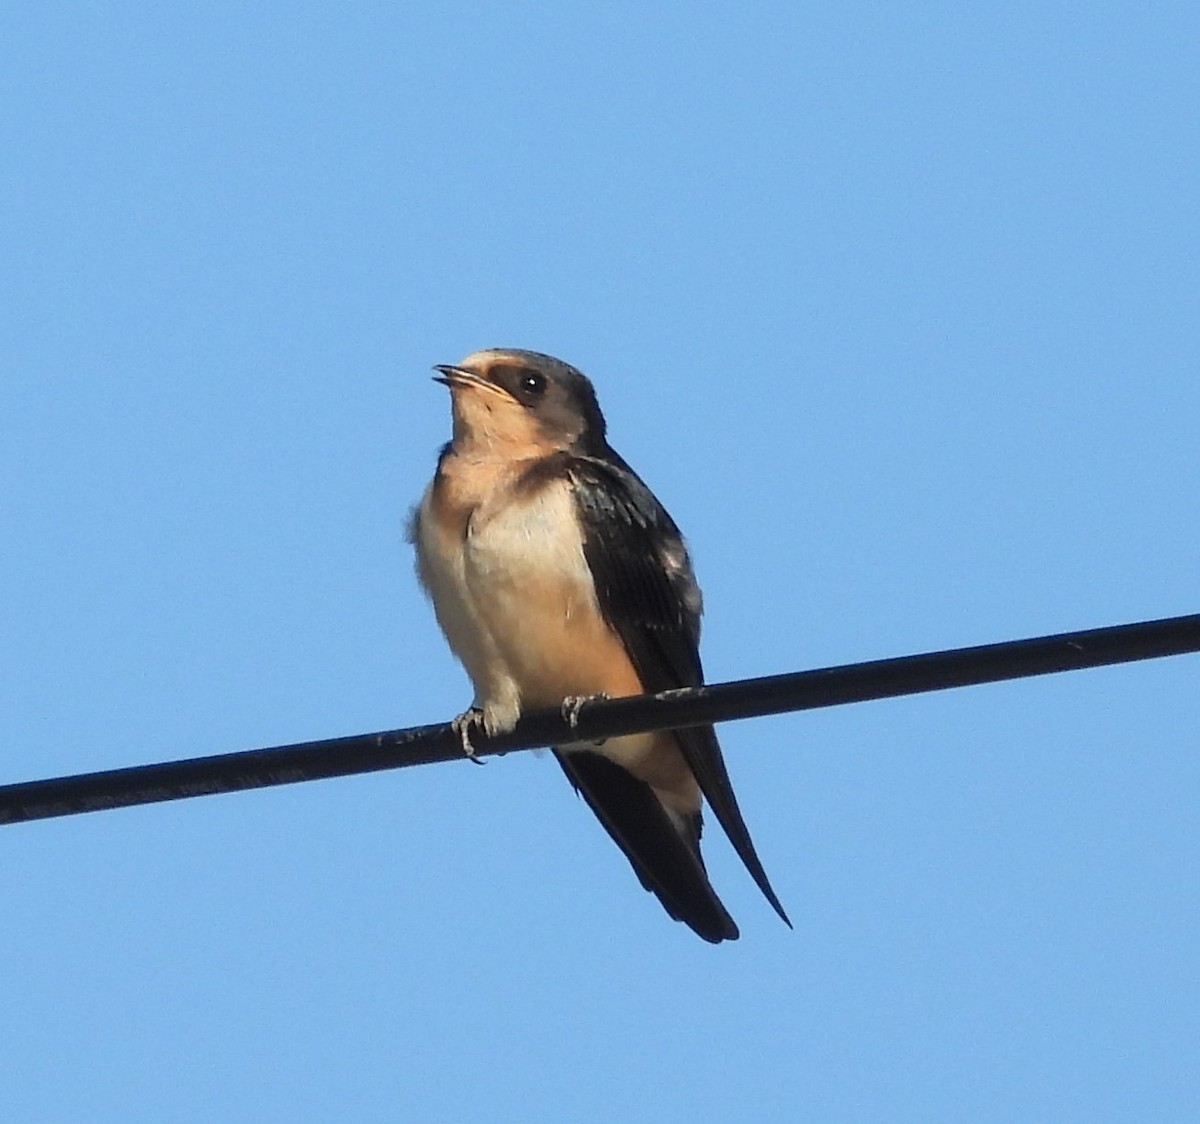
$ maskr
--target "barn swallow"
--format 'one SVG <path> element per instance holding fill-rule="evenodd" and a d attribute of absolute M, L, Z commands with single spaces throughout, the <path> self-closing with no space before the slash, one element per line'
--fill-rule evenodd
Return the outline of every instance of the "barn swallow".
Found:
<path fill-rule="evenodd" d="M 606 425 L 591 382 L 577 369 L 548 355 L 524 350 L 496 349 L 476 352 L 458 364 L 434 367 L 452 395 L 452 439 L 441 451 L 435 475 L 414 514 L 411 537 L 416 548 L 418 576 L 433 603 L 438 623 L 474 685 L 474 706 L 457 721 L 465 740 L 474 721 L 490 734 L 511 730 L 524 710 L 563 706 L 590 696 L 620 697 L 700 685 L 704 679 L 698 649 L 702 600 L 683 537 L 663 505 L 606 440 Z M 644 887 L 655 894 L 669 914 L 712 943 L 736 939 L 740 932 L 708 880 L 700 849 L 702 796 L 706 799 L 755 882 L 784 923 L 791 924 L 762 867 L 738 806 L 712 726 L 610 738 L 601 744 L 563 745 L 553 751 L 567 777 L 626 856 Z"/>

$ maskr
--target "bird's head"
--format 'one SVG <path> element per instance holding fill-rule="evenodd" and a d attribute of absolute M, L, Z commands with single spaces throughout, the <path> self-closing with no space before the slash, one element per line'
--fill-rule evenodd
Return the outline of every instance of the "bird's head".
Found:
<path fill-rule="evenodd" d="M 520 349 L 488 349 L 475 352 L 455 365 L 438 365 L 436 380 L 450 388 L 453 402 L 454 444 L 463 451 L 476 450 L 494 455 L 514 456 L 545 455 L 560 451 L 597 452 L 605 448 L 605 423 L 590 380 L 574 367 L 549 355 Z"/>

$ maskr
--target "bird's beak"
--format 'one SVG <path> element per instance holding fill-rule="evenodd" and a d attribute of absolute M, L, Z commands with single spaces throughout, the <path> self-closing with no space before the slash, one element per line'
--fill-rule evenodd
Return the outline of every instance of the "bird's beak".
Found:
<path fill-rule="evenodd" d="M 506 390 L 485 376 L 467 368 L 452 365 L 440 364 L 433 367 L 439 374 L 434 376 L 434 381 L 443 384 L 452 390 L 476 388 L 511 397 Z"/>
<path fill-rule="evenodd" d="M 464 368 L 444 364 L 442 365 L 435 365 L 433 369 L 440 373 L 434 377 L 434 381 L 438 382 L 448 387 L 481 381 L 478 375 Z"/>

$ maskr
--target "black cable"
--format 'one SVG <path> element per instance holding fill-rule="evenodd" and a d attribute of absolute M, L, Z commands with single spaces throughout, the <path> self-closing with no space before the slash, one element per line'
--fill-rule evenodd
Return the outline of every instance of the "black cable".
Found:
<path fill-rule="evenodd" d="M 512 733 L 491 739 L 476 731 L 471 740 L 479 756 L 651 730 L 673 728 L 831 706 L 1200 651 L 1200 614 L 898 658 L 585 704 L 574 728 L 556 711 L 541 711 L 524 716 Z M 31 820 L 464 758 L 461 742 L 449 724 L 441 724 L 0 786 L 0 824 Z"/>

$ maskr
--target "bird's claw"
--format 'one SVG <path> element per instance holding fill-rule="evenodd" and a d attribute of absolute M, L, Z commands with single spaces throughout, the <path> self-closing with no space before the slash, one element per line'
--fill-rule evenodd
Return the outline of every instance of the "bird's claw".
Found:
<path fill-rule="evenodd" d="M 573 731 L 577 728 L 579 716 L 584 706 L 591 702 L 608 700 L 609 696 L 604 692 L 588 695 L 575 695 L 564 698 L 561 707 L 561 715 Z"/>
<path fill-rule="evenodd" d="M 478 765 L 486 764 L 483 760 L 477 756 L 475 749 L 471 741 L 471 730 L 473 726 L 483 727 L 483 712 L 481 708 L 473 706 L 452 720 L 451 728 L 459 737 L 464 753 L 469 760 Z"/>

